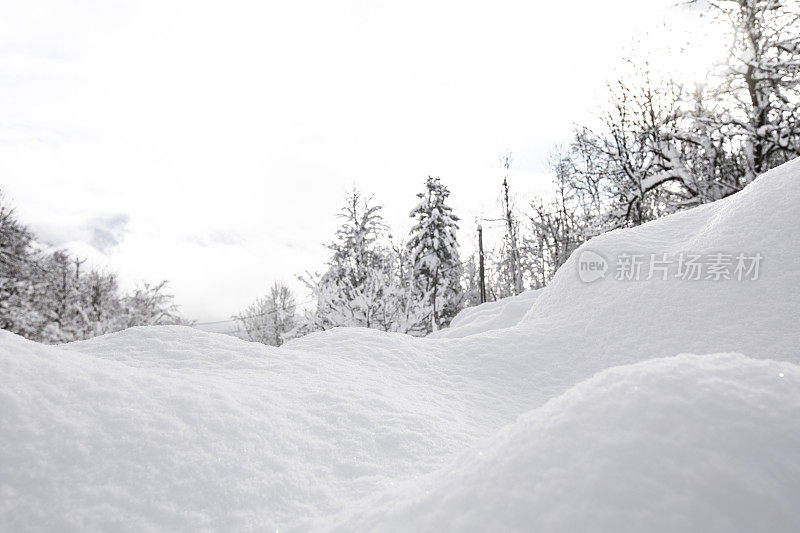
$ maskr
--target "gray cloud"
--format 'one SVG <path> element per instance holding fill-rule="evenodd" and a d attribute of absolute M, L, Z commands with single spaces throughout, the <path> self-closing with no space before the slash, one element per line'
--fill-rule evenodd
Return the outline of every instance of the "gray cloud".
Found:
<path fill-rule="evenodd" d="M 88 241 L 92 246 L 105 253 L 115 246 L 119 245 L 127 232 L 130 219 L 130 215 L 123 213 L 116 214 L 94 218 L 87 222 L 88 237 Z"/>

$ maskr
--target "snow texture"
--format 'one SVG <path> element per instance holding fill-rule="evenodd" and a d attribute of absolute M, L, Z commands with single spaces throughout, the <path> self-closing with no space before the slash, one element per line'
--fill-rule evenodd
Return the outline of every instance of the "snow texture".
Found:
<path fill-rule="evenodd" d="M 724 354 L 709 356 L 682 356 L 650 360 L 604 371 L 516 421 L 458 458 L 455 463 L 402 491 L 382 496 L 369 512 L 347 524 L 346 530 L 476 531 L 574 531 L 797 531 L 798 522 L 795 497 L 800 493 L 800 462 L 797 457 L 800 429 L 800 366 Z"/>
<path fill-rule="evenodd" d="M 504 298 L 497 301 L 487 303 L 462 310 L 452 320 L 449 328 L 430 333 L 427 338 L 459 338 L 488 331 L 502 329 L 516 325 L 524 317 L 540 294 L 541 290 L 530 290 L 517 295 Z"/>
<path fill-rule="evenodd" d="M 275 348 L 177 326 L 137 328 L 52 348 L 0 331 L 0 530 L 281 530 L 784 531 L 800 531 L 800 514 L 793 512 L 800 497 L 800 223 L 800 159 L 766 174 L 735 196 L 634 229 L 611 232 L 584 245 L 609 259 L 620 252 L 760 252 L 764 258 L 759 280 L 716 282 L 599 280 L 588 285 L 578 279 L 575 253 L 546 289 L 461 314 L 439 338 L 419 338 L 353 327 L 312 334 Z"/>

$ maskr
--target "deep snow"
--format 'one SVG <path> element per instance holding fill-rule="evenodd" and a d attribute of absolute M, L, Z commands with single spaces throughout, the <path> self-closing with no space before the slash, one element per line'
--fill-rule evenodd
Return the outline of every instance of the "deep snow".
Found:
<path fill-rule="evenodd" d="M 738 195 L 637 228 L 603 235 L 584 246 L 610 259 L 621 252 L 662 253 L 759 252 L 764 258 L 758 281 L 617 281 L 609 277 L 586 285 L 577 275 L 577 251 L 545 290 L 465 312 L 435 338 L 422 339 L 361 329 L 341 329 L 309 335 L 277 349 L 181 327 L 139 328 L 59 347 L 42 346 L 0 331 L 0 529 L 100 529 L 414 530 L 797 531 L 800 519 L 792 509 L 800 498 L 800 272 L 800 159 L 762 176 Z"/>
<path fill-rule="evenodd" d="M 432 531 L 516 531 L 797 531 L 797 497 L 800 493 L 800 462 L 797 457 L 800 428 L 800 369 L 796 364 L 755 360 L 739 355 L 683 356 L 651 360 L 606 370 L 543 406 L 526 414 L 421 483 L 409 484 L 401 491 L 382 495 L 369 511 L 350 519 L 342 529 Z"/>
<path fill-rule="evenodd" d="M 488 331 L 501 329 L 517 325 L 520 321 L 531 308 L 541 291 L 537 290 L 530 290 L 518 295 L 505 298 L 493 302 L 489 302 L 462 310 L 451 322 L 450 326 L 430 334 L 427 338 L 459 338 Z"/>

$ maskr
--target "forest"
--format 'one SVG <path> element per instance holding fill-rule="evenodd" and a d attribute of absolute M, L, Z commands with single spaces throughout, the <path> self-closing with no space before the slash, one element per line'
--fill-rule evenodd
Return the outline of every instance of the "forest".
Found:
<path fill-rule="evenodd" d="M 546 286 L 571 253 L 587 240 L 602 233 L 633 226 L 726 197 L 742 189 L 762 173 L 800 155 L 800 11 L 793 2 L 726 0 L 706 3 L 712 23 L 723 29 L 729 48 L 727 57 L 708 72 L 702 83 L 691 83 L 658 73 L 644 59 L 625 59 L 625 74 L 609 82 L 605 102 L 592 124 L 576 125 L 571 143 L 554 148 L 549 163 L 555 193 L 519 205 L 507 179 L 497 184 L 499 217 L 504 232 L 501 240 L 485 252 L 487 299 L 495 300 Z M 330 258 L 320 273 L 310 271 L 299 275 L 312 299 L 303 307 L 286 284 L 276 280 L 269 291 L 235 316 L 241 337 L 275 346 L 309 332 L 344 326 L 359 326 L 422 336 L 447 326 L 460 309 L 480 303 L 478 255 L 464 253 L 458 238 L 461 221 L 450 205 L 446 177 L 428 176 L 409 212 L 414 225 L 408 235 L 395 238 L 382 217 L 382 206 L 365 191 L 351 190 L 339 214 L 340 226 L 327 246 Z M 189 323 L 181 318 L 166 282 L 144 283 L 126 295 L 119 290 L 117 276 L 43 244 L 17 216 L 9 202 L 0 199 L 0 327 L 34 340 L 50 343 L 68 342 L 140 325 Z M 502 159 L 506 171 L 513 165 L 510 153 Z"/>

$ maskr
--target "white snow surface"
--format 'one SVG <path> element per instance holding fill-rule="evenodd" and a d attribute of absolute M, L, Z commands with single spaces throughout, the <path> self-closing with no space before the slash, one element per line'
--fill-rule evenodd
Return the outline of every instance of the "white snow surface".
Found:
<path fill-rule="evenodd" d="M 541 290 L 530 290 L 515 296 L 511 296 L 503 299 L 464 309 L 453 318 L 449 327 L 429 334 L 427 338 L 459 338 L 492 330 L 502 329 L 516 325 L 524 317 L 540 294 Z"/>
<path fill-rule="evenodd" d="M 800 487 L 800 161 L 796 160 L 760 177 L 744 191 L 719 202 L 630 230 L 617 231 L 592 240 L 584 246 L 609 258 L 620 252 L 760 252 L 764 257 L 759 280 L 726 282 L 578 280 L 575 253 L 547 288 L 532 296 L 527 314 L 484 308 L 456 319 L 451 332 L 424 339 L 363 329 L 339 329 L 308 335 L 278 349 L 182 327 L 136 328 L 78 343 L 49 348 L 0 331 L 0 531 L 51 530 L 234 530 L 715 531 L 800 531 Z"/>
<path fill-rule="evenodd" d="M 797 497 L 800 493 L 800 462 L 797 457 L 800 426 L 800 367 L 794 364 L 722 354 L 705 356 L 683 355 L 609 369 L 570 389 L 567 393 L 526 414 L 421 483 L 408 484 L 400 491 L 380 496 L 370 510 L 350 519 L 343 530 L 476 531 L 798 531 Z"/>

